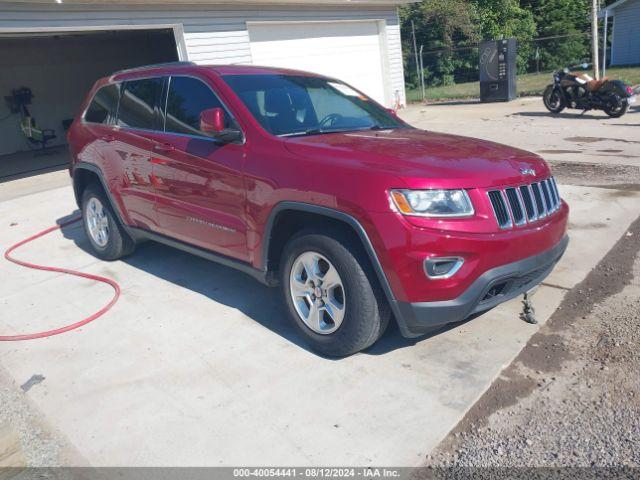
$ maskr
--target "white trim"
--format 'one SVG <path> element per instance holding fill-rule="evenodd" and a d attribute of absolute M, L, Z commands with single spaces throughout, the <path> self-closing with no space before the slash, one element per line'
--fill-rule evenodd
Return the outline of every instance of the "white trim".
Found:
<path fill-rule="evenodd" d="M 254 20 L 246 21 L 247 28 L 253 25 L 273 25 L 284 24 L 282 25 L 291 24 L 324 24 L 347 23 L 365 23 L 382 22 L 386 23 L 385 19 L 373 18 L 368 18 L 364 19 L 352 19 L 320 20 Z"/>
<path fill-rule="evenodd" d="M 375 20 L 378 26 L 379 34 L 379 41 L 382 58 L 382 63 L 381 63 L 384 94 L 385 106 L 388 107 L 393 105 L 393 97 L 391 77 L 390 58 L 390 54 L 388 45 L 386 20 Z"/>
<path fill-rule="evenodd" d="M 174 24 L 172 28 L 174 34 L 174 38 L 176 43 L 177 52 L 179 61 L 189 61 L 188 52 L 185 38 L 184 27 L 182 23 Z"/>
<path fill-rule="evenodd" d="M 598 16 L 599 18 L 603 18 L 605 10 L 609 12 L 610 16 L 615 16 L 614 12 L 616 8 L 623 4 L 627 2 L 627 0 L 618 0 L 612 4 L 603 9 L 602 9 L 598 12 Z"/>
<path fill-rule="evenodd" d="M 102 5 L 171 5 L 175 6 L 182 5 L 206 4 L 213 5 L 296 5 L 313 6 L 324 5 L 347 6 L 396 6 L 406 4 L 415 3 L 420 0 L 63 0 L 65 5 L 99 6 Z M 10 0 L 17 5 L 40 4 L 57 5 L 56 0 Z"/>
<path fill-rule="evenodd" d="M 149 30 L 172 29 L 176 44 L 177 55 L 179 61 L 187 61 L 188 59 L 183 25 L 181 24 L 138 24 L 134 25 L 124 24 L 114 25 L 59 27 L 0 27 L 0 34 L 4 35 L 9 34 L 13 34 L 18 35 L 28 33 L 73 33 L 130 30 Z"/>

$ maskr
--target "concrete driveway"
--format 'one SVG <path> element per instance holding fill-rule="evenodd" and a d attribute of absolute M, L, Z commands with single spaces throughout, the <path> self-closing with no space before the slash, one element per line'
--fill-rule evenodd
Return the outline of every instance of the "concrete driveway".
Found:
<path fill-rule="evenodd" d="M 151 242 L 124 261 L 102 263 L 90 255 L 81 228 L 76 224 L 16 251 L 17 257 L 113 277 L 122 287 L 122 298 L 108 314 L 76 331 L 48 339 L 0 344 L 0 369 L 18 387 L 37 374 L 45 378 L 23 394 L 41 417 L 41 423 L 67 446 L 62 463 L 100 466 L 335 465 L 419 465 L 517 354 L 538 327 L 519 321 L 520 304 L 516 299 L 466 324 L 417 341 L 404 340 L 393 327 L 377 345 L 362 354 L 339 360 L 321 358 L 306 349 L 287 322 L 277 291 L 266 288 L 240 273 Z M 558 267 L 533 297 L 540 321 L 546 321 L 569 289 L 583 279 L 640 213 L 640 192 L 569 185 L 560 185 L 561 192 L 572 208 L 570 248 Z M 71 323 L 96 310 L 112 297 L 109 287 L 74 278 L 29 270 L 1 261 L 0 278 L 5 279 L 0 295 L 0 335 L 38 331 Z M 74 214 L 76 208 L 69 185 L 0 202 L 0 249 Z M 470 113 L 467 106 L 416 107 L 406 112 L 407 117 L 427 115 L 439 108 L 437 119 L 415 121 L 429 126 L 445 119 L 471 134 L 492 139 L 492 131 L 480 132 L 478 125 L 486 125 L 482 105 Z M 534 121 L 519 146 L 536 150 L 538 134 Z M 515 103 L 490 106 L 497 111 L 521 108 Z M 609 126 L 606 137 L 623 136 L 622 130 Z"/>
<path fill-rule="evenodd" d="M 582 115 L 580 110 L 566 110 L 557 115 L 551 115 L 545 108 L 540 97 L 522 97 L 508 103 L 480 103 L 476 101 L 466 101 L 426 105 L 411 105 L 400 115 L 409 123 L 420 128 L 486 139 L 526 149 L 539 154 L 548 160 L 559 162 L 595 162 L 608 165 L 625 165 L 637 167 L 640 163 L 640 105 L 632 106 L 627 114 L 617 119 L 610 118 L 602 111 L 590 111 Z"/>

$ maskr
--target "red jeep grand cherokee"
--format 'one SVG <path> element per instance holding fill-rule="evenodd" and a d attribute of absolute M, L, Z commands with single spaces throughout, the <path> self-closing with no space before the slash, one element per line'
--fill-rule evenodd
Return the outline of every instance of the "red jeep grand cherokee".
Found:
<path fill-rule="evenodd" d="M 415 129 L 360 92 L 338 80 L 298 71 L 242 66 L 197 66 L 183 62 L 121 71 L 96 83 L 69 131 L 75 197 L 82 210 L 85 228 L 95 255 L 110 261 L 131 254 L 137 241 L 150 238 L 244 271 L 267 285 L 282 285 L 284 302 L 293 323 L 312 348 L 326 355 L 348 355 L 370 346 L 381 336 L 393 314 L 403 335 L 411 338 L 478 314 L 533 288 L 548 275 L 567 247 L 567 206 L 561 199 L 547 163 L 534 154 L 490 142 Z"/>

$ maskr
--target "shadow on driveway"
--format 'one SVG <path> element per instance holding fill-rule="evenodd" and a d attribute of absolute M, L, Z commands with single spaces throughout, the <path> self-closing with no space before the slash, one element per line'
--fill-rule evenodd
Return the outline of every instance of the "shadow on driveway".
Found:
<path fill-rule="evenodd" d="M 601 120 L 605 120 L 609 118 L 603 111 L 601 115 L 595 114 L 582 114 L 580 110 L 576 110 L 576 113 L 562 112 L 558 114 L 553 114 L 549 112 L 541 112 L 537 111 L 531 112 L 518 112 L 507 115 L 510 116 L 535 117 L 561 118 L 566 119 L 580 119 Z"/>
<path fill-rule="evenodd" d="M 581 110 L 573 109 L 569 109 L 557 114 L 553 114 L 547 111 L 519 112 L 512 113 L 506 116 L 538 117 L 542 117 L 570 119 L 610 120 L 614 121 L 619 119 L 611 119 L 604 111 L 596 110 L 591 110 L 583 114 Z M 635 114 L 640 113 L 640 106 L 632 105 L 623 118 L 631 114 Z M 634 126 L 639 124 L 617 123 L 611 125 L 622 126 Z"/>
<path fill-rule="evenodd" d="M 151 241 L 138 244 L 135 252 L 121 261 L 158 278 L 205 296 L 218 303 L 238 310 L 248 317 L 280 336 L 301 348 L 311 351 L 298 334 L 287 317 L 279 289 L 267 287 L 246 274 L 233 269 L 185 252 Z M 382 355 L 403 348 L 412 346 L 421 341 L 459 326 L 463 322 L 449 325 L 430 334 L 412 339 L 403 338 L 393 318 L 387 330 L 381 339 L 362 353 L 372 355 Z M 92 255 L 90 246 L 80 222 L 61 227 L 64 238 L 71 240 L 82 250 Z M 56 223 L 60 225 L 80 215 L 80 210 L 58 219 Z M 122 293 L 123 297 L 127 294 L 126 289 Z"/>

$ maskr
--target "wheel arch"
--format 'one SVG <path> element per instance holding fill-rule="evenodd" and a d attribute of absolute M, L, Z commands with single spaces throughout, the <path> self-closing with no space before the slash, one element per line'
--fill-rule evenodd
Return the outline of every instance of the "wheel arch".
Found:
<path fill-rule="evenodd" d="M 104 176 L 100 168 L 93 164 L 85 162 L 79 162 L 74 166 L 73 173 L 73 187 L 76 204 L 81 208 L 82 195 L 86 187 L 91 183 L 98 183 L 106 195 L 120 223 L 126 228 L 127 224 L 124 221 L 124 217 L 119 204 L 115 200 L 107 186 Z"/>
<path fill-rule="evenodd" d="M 350 235 L 357 239 L 363 250 L 390 305 L 394 308 L 396 302 L 388 280 L 369 237 L 362 225 L 357 219 L 346 213 L 326 207 L 303 203 L 285 201 L 276 205 L 270 215 L 264 231 L 262 255 L 262 268 L 266 270 L 270 278 L 275 278 L 285 244 L 291 236 L 305 228 L 329 224 L 338 228 L 343 232 Z"/>

